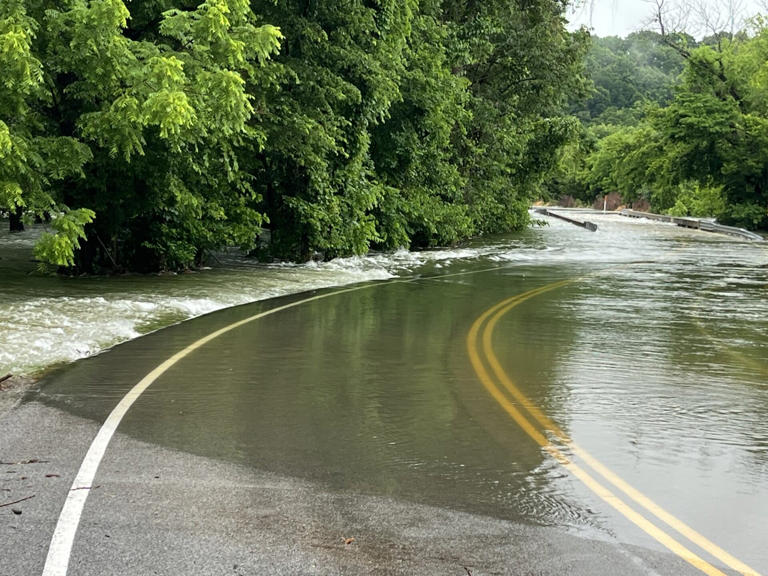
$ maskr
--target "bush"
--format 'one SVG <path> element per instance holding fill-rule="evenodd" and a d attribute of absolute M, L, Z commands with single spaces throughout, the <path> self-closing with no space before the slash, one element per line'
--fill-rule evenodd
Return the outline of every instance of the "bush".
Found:
<path fill-rule="evenodd" d="M 730 206 L 727 212 L 723 216 L 722 220 L 728 224 L 749 229 L 755 229 L 765 227 L 768 217 L 768 209 L 764 206 L 753 203 L 744 203 Z"/>
<path fill-rule="evenodd" d="M 725 214 L 727 208 L 722 186 L 703 186 L 696 182 L 688 181 L 678 185 L 676 199 L 672 208 L 668 210 L 668 214 L 674 216 L 711 217 L 720 218 Z"/>

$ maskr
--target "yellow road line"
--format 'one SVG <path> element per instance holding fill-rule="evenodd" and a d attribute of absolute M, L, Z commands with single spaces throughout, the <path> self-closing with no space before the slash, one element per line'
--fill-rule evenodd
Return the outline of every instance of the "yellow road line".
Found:
<path fill-rule="evenodd" d="M 471 328 L 467 341 L 470 360 L 481 382 L 491 395 L 530 437 L 602 499 L 666 547 L 682 558 L 710 576 L 727 576 L 722 572 L 712 566 L 634 511 L 577 465 L 550 443 L 546 437 L 531 423 L 493 382 L 481 360 L 477 349 L 476 340 L 482 321 L 481 317 Z"/>
<path fill-rule="evenodd" d="M 699 569 L 708 574 L 723 574 L 694 554 L 629 507 L 551 445 L 547 439 L 506 397 L 496 386 L 484 366 L 477 350 L 477 341 L 480 328 L 488 320 L 482 335 L 483 351 L 491 368 L 502 385 L 544 429 L 552 433 L 599 474 L 637 503 L 706 551 L 745 576 L 760 576 L 756 571 L 723 550 L 665 510 L 620 478 L 587 452 L 578 446 L 550 419 L 516 387 L 503 370 L 492 349 L 492 334 L 498 320 L 516 306 L 540 294 L 559 288 L 576 280 L 567 280 L 550 284 L 507 299 L 490 308 L 478 318 L 471 328 L 467 341 L 470 359 L 481 381 L 486 388 L 526 433 L 551 454 L 571 472 L 604 500 L 662 544 Z"/>
<path fill-rule="evenodd" d="M 600 475 L 638 504 L 694 543 L 731 568 L 746 576 L 760 576 L 757 572 L 712 542 L 692 528 L 659 506 L 649 498 L 617 476 L 584 449 L 571 440 L 569 436 L 540 410 L 536 405 L 527 398 L 505 373 L 493 350 L 492 341 L 493 331 L 499 319 L 517 305 L 544 292 L 556 289 L 566 284 L 559 282 L 522 294 L 513 302 L 508 302 L 500 307 L 494 307 L 493 315 L 487 323 L 482 336 L 484 354 L 494 373 L 501 383 L 541 426 L 549 430 L 575 454 L 581 458 Z"/>

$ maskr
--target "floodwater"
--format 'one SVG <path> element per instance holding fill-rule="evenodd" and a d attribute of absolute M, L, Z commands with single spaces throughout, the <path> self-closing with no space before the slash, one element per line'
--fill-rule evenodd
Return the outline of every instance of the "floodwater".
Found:
<path fill-rule="evenodd" d="M 659 544 L 603 502 L 533 441 L 483 387 L 469 359 L 467 336 L 477 317 L 503 299 L 562 280 L 574 281 L 520 303 L 498 320 L 492 346 L 506 374 L 535 405 L 601 463 L 663 508 L 759 572 L 768 574 L 768 248 L 764 245 L 613 216 L 590 216 L 601 227 L 595 234 L 552 219 L 549 226 L 448 251 L 370 257 L 320 265 L 264 267 L 225 265 L 222 269 L 175 277 L 86 280 L 41 278 L 2 282 L 3 359 L 27 367 L 43 361 L 25 357 L 24 334 L 42 334 L 64 317 L 63 334 L 75 347 L 82 334 L 112 332 L 88 347 L 108 346 L 124 337 L 191 314 L 185 302 L 206 302 L 201 311 L 279 293 L 364 280 L 356 289 L 282 310 L 226 333 L 175 365 L 133 406 L 120 429 L 143 440 L 260 469 L 315 480 L 333 489 L 388 496 L 520 521 L 560 526 L 572 531 L 660 549 Z M 308 296 L 297 294 L 223 310 L 159 331 L 48 375 L 37 398 L 88 417 L 103 419 L 122 395 L 165 358 L 202 336 L 238 320 Z M 22 327 L 29 307 L 29 333 Z"/>

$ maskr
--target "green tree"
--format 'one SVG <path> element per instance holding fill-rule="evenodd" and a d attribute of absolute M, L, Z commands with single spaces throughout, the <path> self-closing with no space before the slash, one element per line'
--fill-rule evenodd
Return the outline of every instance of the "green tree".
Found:
<path fill-rule="evenodd" d="M 372 247 L 423 246 L 455 243 L 474 235 L 518 229 L 528 222 L 527 206 L 558 159 L 560 149 L 576 136 L 578 124 L 564 113 L 569 93 L 585 91 L 582 66 L 587 36 L 565 31 L 564 0 L 524 0 L 469 3 L 447 0 L 318 1 L 314 0 L 150 0 L 128 4 L 121 0 L 9 0 L 0 6 L 0 62 L 7 71 L 0 83 L 0 210 L 40 218 L 49 229 L 37 248 L 41 260 L 82 270 L 183 268 L 199 263 L 207 252 L 233 244 L 250 251 L 268 237 L 272 255 L 306 260 L 318 251 L 326 257 L 363 253 Z"/>
<path fill-rule="evenodd" d="M 43 64 L 34 51 L 34 44 L 39 31 L 39 23 L 29 15 L 23 0 L 9 0 L 0 4 L 0 131 L 0 211 L 4 210 L 14 215 L 24 212 L 29 216 L 50 219 L 54 233 L 45 234 L 38 248 L 38 254 L 43 258 L 62 264 L 72 264 L 74 252 L 84 235 L 84 226 L 93 220 L 94 213 L 87 208 L 70 209 L 56 193 L 57 185 L 66 180 L 83 176 L 82 167 L 91 157 L 90 150 L 75 139 L 50 130 L 41 111 L 52 102 Z"/>
<path fill-rule="evenodd" d="M 265 99 L 269 143 L 254 168 L 270 221 L 273 254 L 307 259 L 315 250 L 327 256 L 365 252 L 369 247 L 422 246 L 453 243 L 476 234 L 514 230 L 528 223 L 527 206 L 559 147 L 572 136 L 576 124 L 563 116 L 566 92 L 581 89 L 580 64 L 585 44 L 585 35 L 565 32 L 562 4 L 549 1 L 469 4 L 435 0 L 419 2 L 391 0 L 377 3 L 285 3 L 259 6 L 259 10 L 285 30 L 288 41 L 278 60 L 283 74 Z"/>
<path fill-rule="evenodd" d="M 256 155 L 251 166 L 271 225 L 271 251 L 278 256 L 305 259 L 317 250 L 328 257 L 366 252 L 371 244 L 381 239 L 373 212 L 385 196 L 386 189 L 376 177 L 370 154 L 371 130 L 385 120 L 393 103 L 400 100 L 399 78 L 404 66 L 403 56 L 416 5 L 412 0 L 386 0 L 374 3 L 357 2 L 288 0 L 280 3 L 256 2 L 258 10 L 284 30 L 286 37 L 284 48 L 277 61 L 278 79 L 266 88 L 262 101 L 264 108 L 261 117 L 269 145 Z"/>
<path fill-rule="evenodd" d="M 642 117 L 642 104 L 647 103 L 667 104 L 672 100 L 679 75 L 683 72 L 685 60 L 679 52 L 663 40 L 662 36 L 654 32 L 645 31 L 631 34 L 626 38 L 608 37 L 593 37 L 586 60 L 586 72 L 594 85 L 593 92 L 586 102 L 573 101 L 572 110 L 588 125 L 604 123 L 628 125 L 636 124 Z M 695 46 L 695 39 L 679 34 L 675 40 L 686 46 Z"/>
<path fill-rule="evenodd" d="M 588 43 L 585 31 L 569 34 L 564 29 L 564 2 L 505 2 L 493 0 L 481 3 L 449 1 L 444 4 L 445 17 L 453 29 L 454 38 L 452 47 L 457 68 L 470 82 L 471 99 L 468 106 L 473 118 L 467 128 L 467 135 L 459 149 L 460 169 L 467 182 L 464 193 L 476 233 L 495 233 L 518 229 L 528 223 L 528 205 L 539 194 L 544 177 L 556 164 L 560 148 L 577 136 L 578 122 L 564 114 L 568 96 L 584 92 L 583 59 Z"/>
<path fill-rule="evenodd" d="M 685 62 L 672 100 L 646 106 L 640 119 L 633 124 L 619 128 L 600 140 L 585 160 L 587 175 L 583 182 L 591 193 L 618 191 L 629 201 L 641 193 L 647 194 L 655 211 L 682 214 L 715 216 L 724 221 L 751 228 L 763 226 L 768 222 L 768 119 L 765 66 L 768 61 L 768 30 L 761 20 L 757 20 L 751 33 L 719 34 L 692 48 L 688 43 L 662 38 Z"/>
<path fill-rule="evenodd" d="M 662 143 L 663 162 L 659 161 L 656 179 L 669 186 L 679 186 L 688 182 L 696 182 L 703 192 L 713 187 L 722 189 L 726 202 L 725 211 L 715 215 L 726 221 L 753 228 L 764 223 L 767 215 L 768 141 L 766 134 L 768 119 L 761 109 L 763 101 L 754 95 L 761 90 L 760 71 L 768 59 L 766 54 L 755 49 L 767 32 L 762 29 L 756 37 L 721 41 L 719 49 L 703 45 L 690 53 L 682 83 L 673 102 L 650 119 Z M 674 193 L 659 207 L 667 209 L 678 200 Z"/>
<path fill-rule="evenodd" d="M 245 140 L 258 141 L 258 134 L 249 123 L 254 112 L 245 79 L 257 79 L 266 60 L 278 50 L 281 34 L 276 27 L 259 24 L 248 3 L 241 0 L 213 0 L 176 7 L 169 2 L 146 2 L 134 27 L 128 7 L 120 0 L 70 0 L 63 2 L 25 2 L 15 0 L 2 6 L 18 24 L 3 36 L 7 39 L 26 30 L 26 37 L 1 53 L 16 54 L 16 73 L 28 76 L 21 83 L 25 91 L 13 90 L 27 119 L 27 134 L 36 126 L 46 138 L 34 146 L 41 159 L 20 156 L 19 166 L 38 175 L 38 185 L 24 184 L 14 197 L 5 185 L 4 205 L 21 205 L 51 221 L 52 233 L 43 237 L 36 252 L 41 259 L 61 266 L 77 262 L 82 270 L 96 265 L 149 269 L 188 266 L 198 260 L 205 250 L 227 243 L 251 244 L 263 218 L 254 208 L 257 198 L 246 174 L 238 167 L 238 150 Z M 83 250 L 74 253 L 84 238 Z"/>
<path fill-rule="evenodd" d="M 469 82 L 465 77 L 453 73 L 453 62 L 449 49 L 451 40 L 450 27 L 441 21 L 440 1 L 420 3 L 420 12 L 414 20 L 405 55 L 406 65 L 400 80 L 401 100 L 393 104 L 386 121 L 373 129 L 372 154 L 377 176 L 387 188 L 375 211 L 380 237 L 379 244 L 387 249 L 405 246 L 428 246 L 453 244 L 472 235 L 474 230 L 463 194 L 467 179 L 460 173 L 457 146 L 466 136 L 467 126 L 471 120 L 468 104 L 470 99 Z"/>

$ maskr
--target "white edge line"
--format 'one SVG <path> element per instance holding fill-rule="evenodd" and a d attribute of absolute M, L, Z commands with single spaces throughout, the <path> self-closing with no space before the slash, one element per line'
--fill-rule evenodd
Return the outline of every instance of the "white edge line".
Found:
<path fill-rule="evenodd" d="M 194 342 L 159 365 L 128 392 L 110 414 L 98 432 L 83 460 L 63 506 L 50 543 L 42 576 L 66 576 L 75 537 L 83 510 L 97 472 L 107 448 L 116 430 L 126 413 L 147 388 L 169 369 L 192 352 L 225 333 L 258 319 L 310 302 L 345 293 L 352 292 L 379 286 L 379 281 L 314 296 L 271 309 L 226 326 Z M 437 277 L 451 277 L 476 274 L 498 270 L 508 267 L 503 265 L 485 269 L 442 275 Z M 430 277 L 413 277 L 415 278 L 390 281 L 392 283 L 404 283 L 427 279 Z"/>
<path fill-rule="evenodd" d="M 126 394 L 104 422 L 84 458 L 65 501 L 52 537 L 42 574 L 42 576 L 66 576 L 74 540 L 83 510 L 97 472 L 107 448 L 120 422 L 131 407 L 147 388 L 169 369 L 192 352 L 218 337 L 245 324 L 281 311 L 313 301 L 341 294 L 371 288 L 379 284 L 373 283 L 314 296 L 268 310 L 226 326 L 196 341 L 163 362 L 148 374 Z"/>

